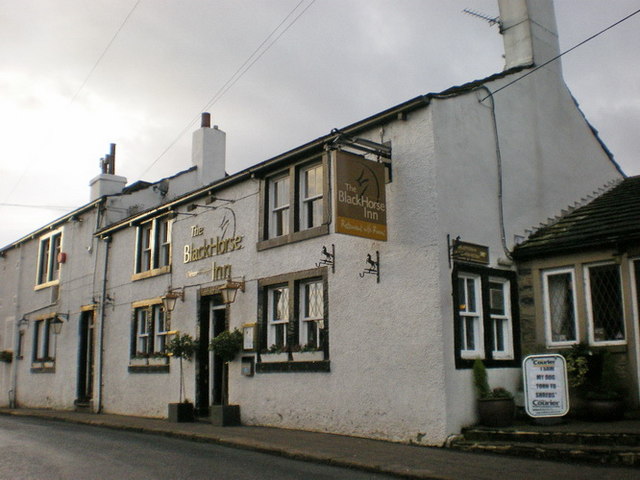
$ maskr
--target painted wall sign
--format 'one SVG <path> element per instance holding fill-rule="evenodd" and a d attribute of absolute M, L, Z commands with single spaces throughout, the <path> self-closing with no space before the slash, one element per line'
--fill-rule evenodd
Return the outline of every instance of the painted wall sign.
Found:
<path fill-rule="evenodd" d="M 361 156 L 338 151 L 336 151 L 336 186 L 335 190 L 336 218 L 336 232 L 377 240 L 387 241 L 385 178 L 385 170 L 383 164 L 368 160 Z"/>
<path fill-rule="evenodd" d="M 525 403 L 525 408 L 528 415 L 532 417 L 558 417 L 566 415 L 569 410 L 569 401 L 566 362 L 563 356 L 555 354 L 547 355 L 531 355 L 526 357 L 523 362 L 523 372 Z"/>
<path fill-rule="evenodd" d="M 485 246 L 464 242 L 459 240 L 454 242 L 451 254 L 451 257 L 456 260 L 483 264 L 488 265 L 489 263 L 489 248 Z"/>
<path fill-rule="evenodd" d="M 245 236 L 236 234 L 236 218 L 235 213 L 231 208 L 225 207 L 219 207 L 223 214 L 218 228 L 219 232 L 215 237 L 203 238 L 205 234 L 205 228 L 197 224 L 190 227 L 190 236 L 196 240 L 183 246 L 183 263 L 188 263 L 235 251 L 243 248 L 242 242 Z"/>

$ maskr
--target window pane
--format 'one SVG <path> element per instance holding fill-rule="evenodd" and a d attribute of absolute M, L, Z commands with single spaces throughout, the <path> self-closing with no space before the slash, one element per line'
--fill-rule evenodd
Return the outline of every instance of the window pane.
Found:
<path fill-rule="evenodd" d="M 558 342 L 572 341 L 576 340 L 576 331 L 573 293 L 572 276 L 570 272 L 547 275 L 548 301 L 549 320 L 551 332 L 551 341 Z"/>
<path fill-rule="evenodd" d="M 50 242 L 52 238 L 47 238 L 40 243 L 40 263 L 39 267 L 40 269 L 38 279 L 38 283 L 44 283 L 48 282 L 49 270 Z"/>
<path fill-rule="evenodd" d="M 501 283 L 490 282 L 490 311 L 492 315 L 505 315 L 505 308 L 504 285 Z"/>
<path fill-rule="evenodd" d="M 304 317 L 307 318 L 322 318 L 323 314 L 323 291 L 321 282 L 315 282 L 304 284 L 305 294 Z"/>
<path fill-rule="evenodd" d="M 275 321 L 284 320 L 288 320 L 289 316 L 288 287 L 281 287 L 273 290 L 273 305 L 272 320 Z"/>
<path fill-rule="evenodd" d="M 505 352 L 506 348 L 505 342 L 506 334 L 506 326 L 507 320 L 503 319 L 493 319 L 494 329 L 494 351 L 499 352 Z"/>
<path fill-rule="evenodd" d="M 50 281 L 58 279 L 58 274 L 59 268 L 58 257 L 61 252 L 61 234 L 55 234 L 52 238 L 50 265 L 50 274 L 47 280 Z"/>
<path fill-rule="evenodd" d="M 475 317 L 463 317 L 464 339 L 465 345 L 463 346 L 463 350 L 476 350 L 475 332 L 475 325 L 476 321 Z"/>
<path fill-rule="evenodd" d="M 286 176 L 273 181 L 273 207 L 274 209 L 289 205 L 289 178 L 290 177 Z"/>
<path fill-rule="evenodd" d="M 160 247 L 160 251 L 158 253 L 158 267 L 170 265 L 170 236 L 169 219 L 161 219 L 157 221 L 158 235 L 158 243 Z"/>
<path fill-rule="evenodd" d="M 598 342 L 603 341 L 607 341 L 624 340 L 625 336 L 624 327 L 624 322 L 620 283 L 620 277 L 617 264 L 589 267 L 589 279 L 591 299 L 592 315 L 592 323 L 594 340 Z"/>

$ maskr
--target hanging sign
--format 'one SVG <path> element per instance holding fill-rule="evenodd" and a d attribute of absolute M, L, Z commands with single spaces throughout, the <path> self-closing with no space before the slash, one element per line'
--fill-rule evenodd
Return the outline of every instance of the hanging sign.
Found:
<path fill-rule="evenodd" d="M 336 202 L 336 232 L 377 240 L 387 241 L 385 180 L 385 168 L 383 164 L 366 159 L 362 156 L 336 151 L 336 186 L 335 190 Z"/>
<path fill-rule="evenodd" d="M 526 413 L 532 417 L 560 417 L 566 415 L 569 410 L 569 401 L 566 362 L 563 356 L 556 354 L 532 355 L 526 357 L 523 362 L 523 375 Z"/>

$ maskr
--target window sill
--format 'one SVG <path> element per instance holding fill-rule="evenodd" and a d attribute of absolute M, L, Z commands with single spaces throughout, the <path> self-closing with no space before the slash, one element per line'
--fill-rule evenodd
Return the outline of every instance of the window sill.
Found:
<path fill-rule="evenodd" d="M 132 276 L 131 280 L 134 281 L 140 280 L 153 277 L 171 272 L 171 265 L 166 265 L 168 266 L 161 267 L 154 269 L 137 273 Z"/>
<path fill-rule="evenodd" d="M 30 370 L 32 374 L 33 373 L 55 373 L 55 362 L 46 362 L 33 362 Z"/>
<path fill-rule="evenodd" d="M 271 362 L 258 362 L 256 365 L 256 373 L 281 373 L 304 372 L 330 372 L 330 360 L 323 360 L 321 361 L 293 361 Z"/>
<path fill-rule="evenodd" d="M 325 224 L 309 229 L 295 232 L 282 236 L 260 241 L 257 244 L 257 250 L 260 251 L 285 245 L 329 234 L 329 224 Z"/>
<path fill-rule="evenodd" d="M 170 373 L 170 367 L 167 363 L 162 365 L 128 365 L 128 372 L 131 373 L 154 374 L 159 373 Z"/>
<path fill-rule="evenodd" d="M 59 278 L 55 280 L 51 281 L 40 284 L 35 285 L 34 287 L 34 291 L 43 290 L 43 289 L 59 285 Z"/>

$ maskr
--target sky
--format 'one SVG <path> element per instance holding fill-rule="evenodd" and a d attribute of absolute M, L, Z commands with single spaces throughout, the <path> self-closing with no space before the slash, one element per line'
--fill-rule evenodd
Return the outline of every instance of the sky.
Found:
<path fill-rule="evenodd" d="M 495 18 L 499 13 L 496 0 L 133 0 L 0 0 L 0 248 L 89 202 L 89 181 L 100 173 L 99 162 L 116 143 L 116 172 L 132 183 L 138 180 L 155 181 L 191 167 L 191 134 L 199 125 L 200 112 L 211 111 L 212 122 L 227 133 L 227 171 L 231 174 L 417 96 L 498 73 L 504 68 L 502 39 L 496 25 L 462 12 L 466 7 Z M 640 175 L 640 13 L 561 58 L 565 81 L 588 119 L 627 175 Z M 554 0 L 562 52 L 639 9 L 640 0 Z"/>

